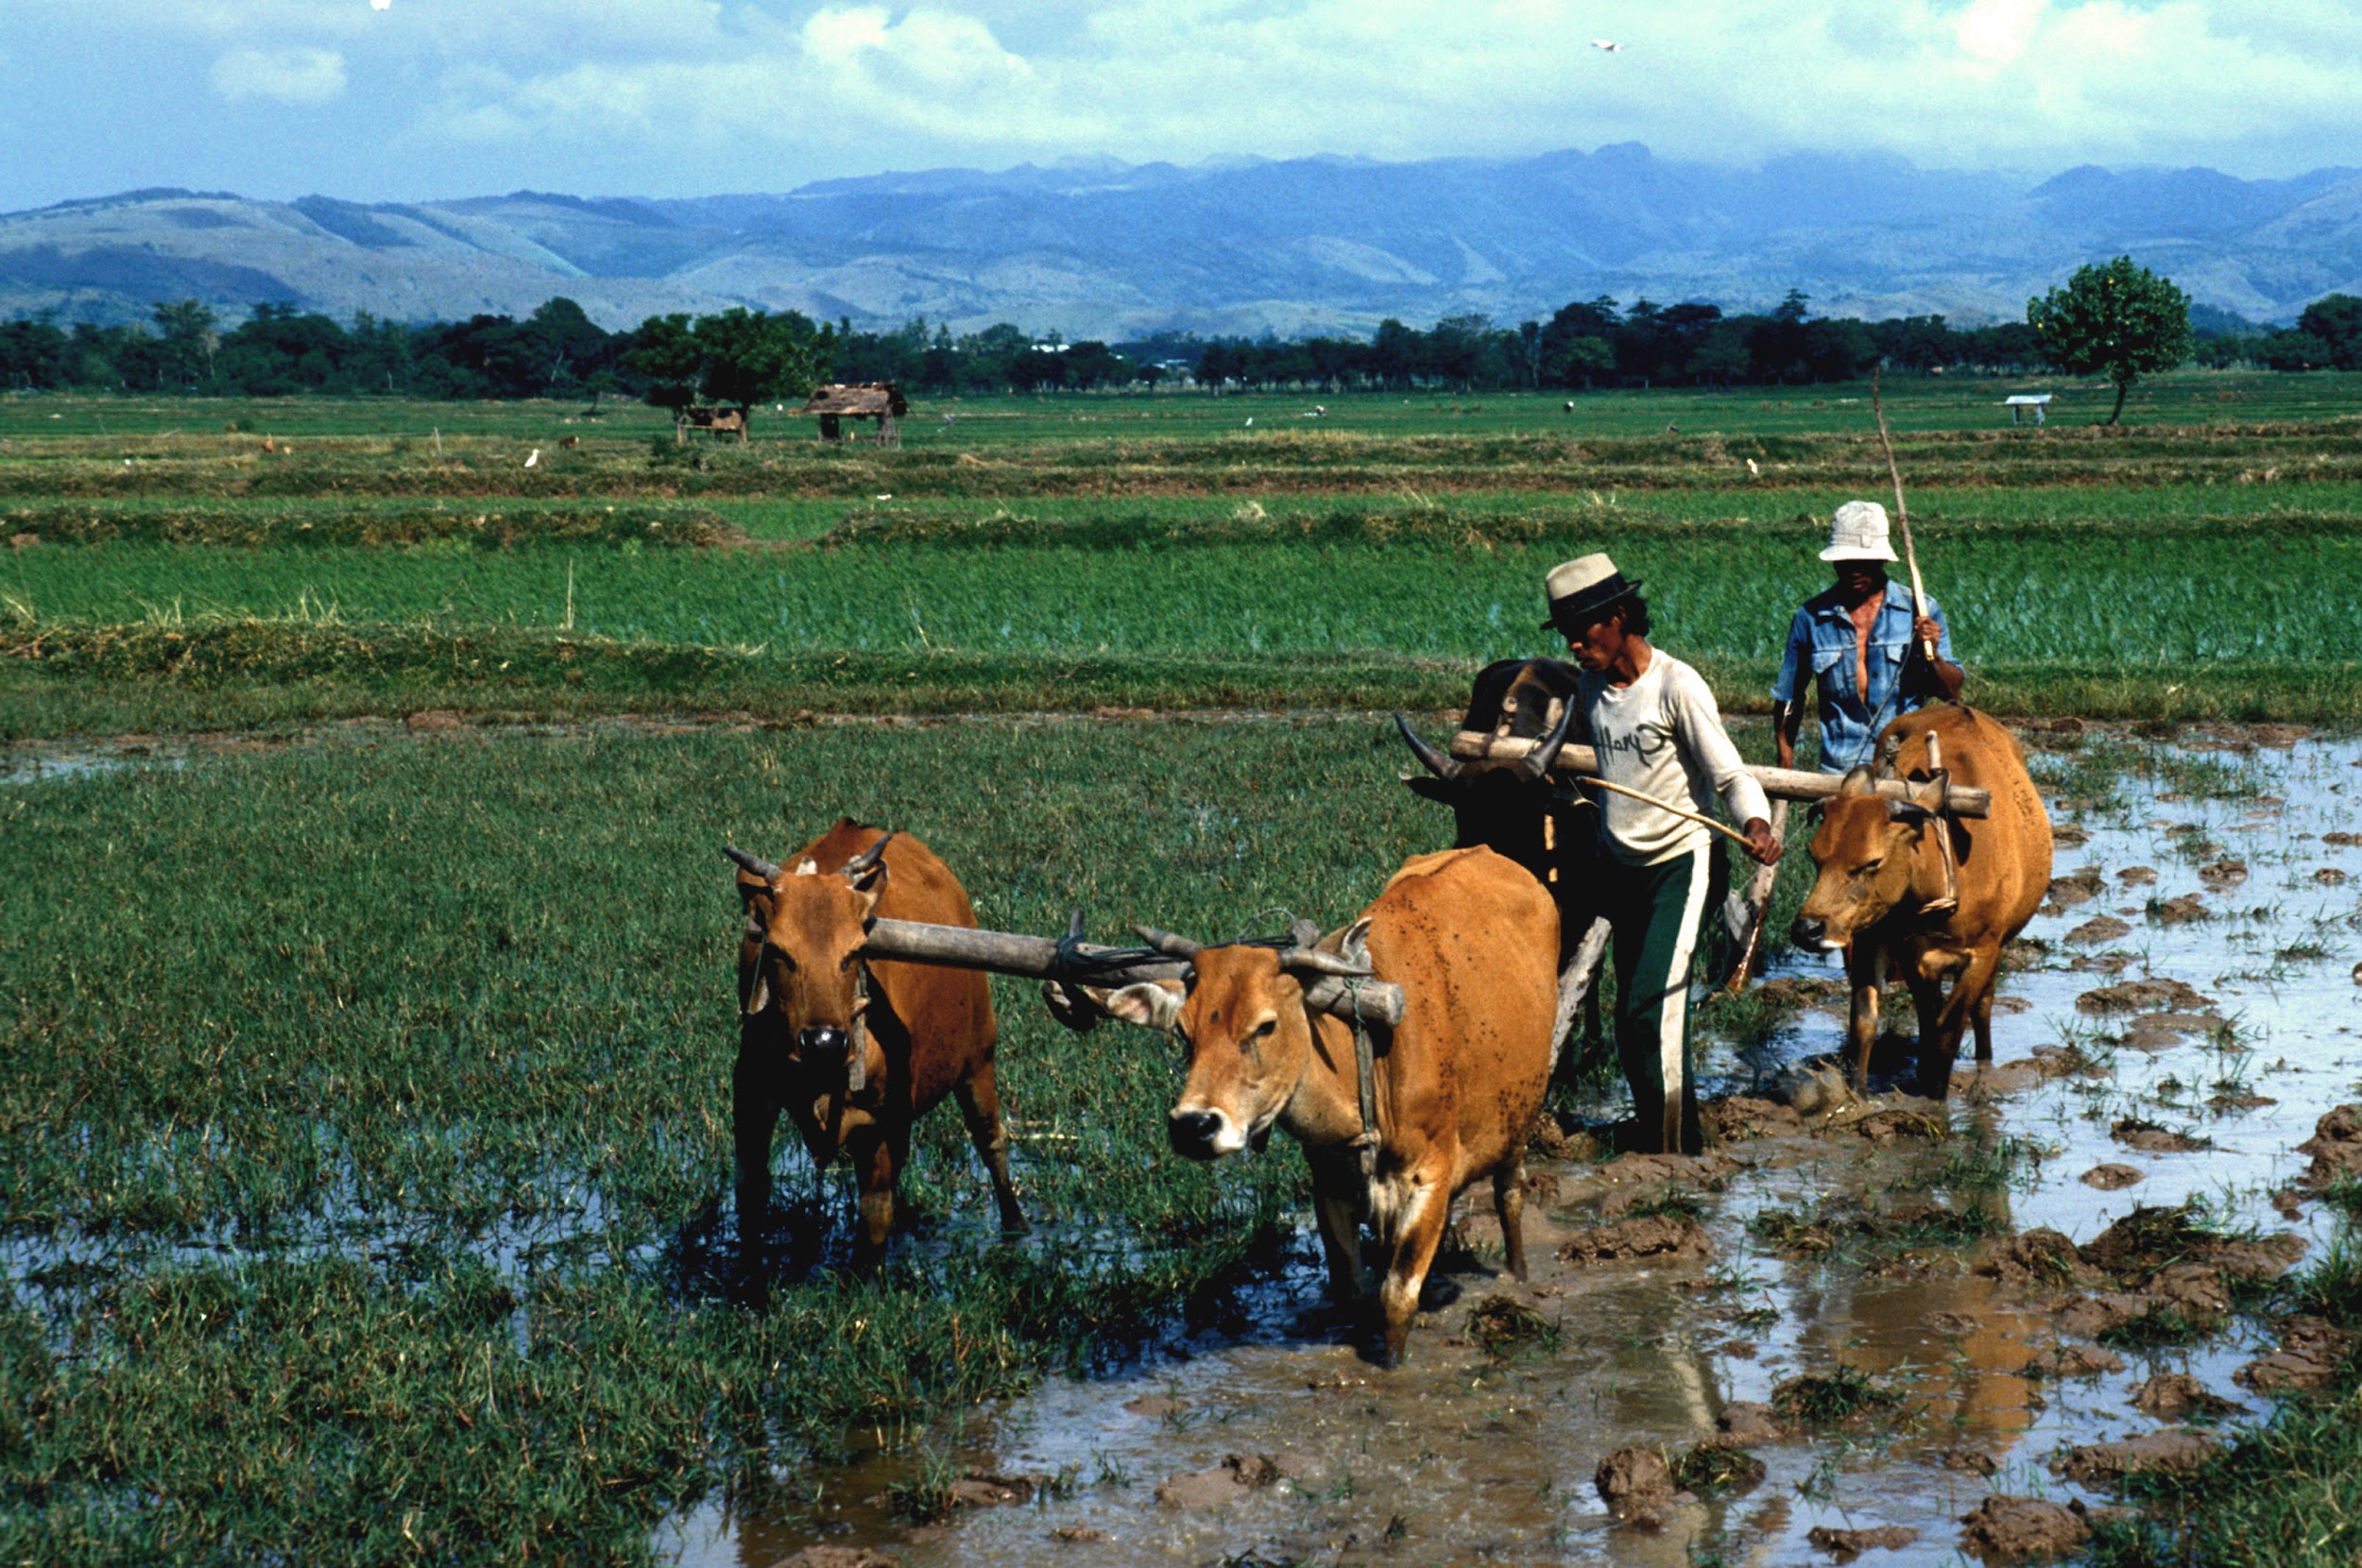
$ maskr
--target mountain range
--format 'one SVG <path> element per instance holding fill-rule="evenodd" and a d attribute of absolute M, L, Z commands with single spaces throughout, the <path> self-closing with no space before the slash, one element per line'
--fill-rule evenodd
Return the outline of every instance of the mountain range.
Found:
<path fill-rule="evenodd" d="M 1340 157 L 1134 164 L 1089 159 L 993 172 L 948 168 L 815 182 L 780 195 L 603 199 L 531 192 L 439 201 L 362 204 L 323 196 L 271 202 L 227 194 L 149 189 L 0 215 L 0 317 L 53 310 L 60 321 L 144 319 L 155 301 L 197 298 L 234 317 L 258 301 L 417 320 L 522 313 L 562 294 L 612 328 L 659 313 L 745 305 L 883 327 L 919 315 L 966 331 L 1000 320 L 1080 337 L 1119 338 L 1175 328 L 1208 334 L 1365 331 L 1388 315 L 1419 325 L 1465 312 L 1511 322 L 1600 295 L 1760 308 L 1799 288 L 1820 315 L 1944 314 L 1960 325 L 2022 317 L 2025 302 L 2084 263 L 2128 252 L 2206 304 L 2259 321 L 2285 321 L 2322 293 L 2362 291 L 2362 169 L 2326 168 L 2285 179 L 2245 179 L 2208 169 L 2078 167 L 2045 179 L 1992 172 L 1929 171 L 1890 158 L 1795 155 L 1746 170 L 1661 159 L 1630 144 L 1522 158 L 1389 162 Z"/>

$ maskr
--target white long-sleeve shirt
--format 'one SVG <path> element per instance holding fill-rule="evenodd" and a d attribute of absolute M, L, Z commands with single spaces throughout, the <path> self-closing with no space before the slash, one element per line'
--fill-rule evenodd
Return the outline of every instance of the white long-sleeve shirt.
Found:
<path fill-rule="evenodd" d="M 1630 686 L 1615 687 L 1604 674 L 1583 673 L 1577 691 L 1603 779 L 1711 814 L 1719 794 L 1736 824 L 1771 816 L 1768 798 L 1725 732 L 1711 689 L 1691 666 L 1653 648 L 1648 668 Z M 1603 835 L 1608 851 L 1628 864 L 1652 864 L 1706 847 L 1708 830 L 1652 805 L 1612 792 L 1603 793 Z"/>

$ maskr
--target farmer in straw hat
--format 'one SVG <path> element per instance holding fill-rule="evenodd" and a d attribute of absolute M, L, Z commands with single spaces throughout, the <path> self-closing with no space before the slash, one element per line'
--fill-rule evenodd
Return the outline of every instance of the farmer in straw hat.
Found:
<path fill-rule="evenodd" d="M 1884 506 L 1873 502 L 1850 501 L 1834 514 L 1830 545 L 1819 554 L 1834 567 L 1835 584 L 1801 605 L 1793 615 L 1780 672 L 1773 685 L 1778 765 L 1791 768 L 1803 717 L 1803 689 L 1807 678 L 1818 688 L 1819 771 L 1840 775 L 1856 765 L 1872 764 L 1876 735 L 1896 714 L 1914 709 L 1931 698 L 1958 700 L 1965 676 L 1954 658 L 1943 612 L 1929 596 L 1925 617 L 1915 615 L 1911 588 L 1889 580 L 1886 565 L 1898 559 L 1889 541 L 1890 520 Z M 1937 651 L 1931 665 L 1919 651 L 1924 642 Z"/>
<path fill-rule="evenodd" d="M 1708 815 L 1719 794 L 1743 829 L 1749 854 L 1765 865 L 1777 861 L 1782 844 L 1770 827 L 1768 800 L 1725 732 L 1715 698 L 1696 670 L 1650 644 L 1651 617 L 1637 581 L 1625 579 L 1607 554 L 1596 554 L 1562 564 L 1548 573 L 1549 628 L 1560 634 L 1583 672 L 1577 687 L 1577 731 L 1597 749 L 1599 776 L 1612 784 Z M 1696 1098 L 1688 1056 L 1688 990 L 1697 935 L 1715 872 L 1706 827 L 1630 793 L 1602 792 L 1600 903 L 1610 922 L 1618 991 L 1615 1030 L 1618 1056 L 1634 1093 L 1643 1150 L 1695 1153 L 1701 1148 Z"/>
<path fill-rule="evenodd" d="M 1943 614 L 1932 596 L 1925 598 L 1925 615 L 1915 613 L 1913 588 L 1890 580 L 1885 567 L 1897 558 L 1890 543 L 1888 512 L 1877 503 L 1850 500 L 1833 515 L 1831 541 L 1820 556 L 1834 566 L 1835 584 L 1801 605 L 1792 618 L 1781 669 L 1772 688 L 1778 765 L 1791 768 L 1802 720 L 1804 681 L 1808 677 L 1818 689 L 1820 772 L 1838 775 L 1878 761 L 1873 755 L 1878 734 L 1897 714 L 1917 709 L 1931 698 L 1957 701 L 1964 685 L 1964 672 L 1954 659 Z M 1932 914 L 1953 908 L 1958 896 L 1957 864 L 1950 833 L 1938 834 L 1946 865 L 1946 895 L 1928 907 Z"/>

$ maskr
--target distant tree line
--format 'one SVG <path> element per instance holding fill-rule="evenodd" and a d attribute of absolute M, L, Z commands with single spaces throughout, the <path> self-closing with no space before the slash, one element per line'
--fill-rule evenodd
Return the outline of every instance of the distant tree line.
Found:
<path fill-rule="evenodd" d="M 633 398 L 662 405 L 798 399 L 820 381 L 893 381 L 917 395 L 1147 387 L 1185 378 L 1204 385 L 1343 391 L 1770 385 L 1854 381 L 1879 365 L 1903 372 L 2016 375 L 2072 366 L 2029 322 L 1956 329 L 1938 314 L 1873 321 L 1811 315 L 1806 296 L 1792 291 L 1770 312 L 1730 315 L 1712 303 L 1591 298 L 1509 328 L 1478 315 L 1448 315 L 1424 331 L 1388 318 L 1367 338 L 1327 334 L 1289 340 L 1165 334 L 1117 344 L 1036 336 L 1007 323 L 963 334 L 918 318 L 886 332 L 815 322 L 796 312 L 658 315 L 630 330 L 607 332 L 570 298 L 554 298 L 522 319 L 481 314 L 462 322 L 407 324 L 362 313 L 348 323 L 284 304 L 262 304 L 233 328 L 197 300 L 158 304 L 145 324 L 60 326 L 47 315 L 0 322 L 0 389 L 81 389 L 254 396 L 315 393 L 451 399 Z M 2219 313 L 2201 313 L 2187 358 L 2203 366 L 2362 369 L 2362 298 L 2336 293 L 2308 306 L 2293 330 L 2267 330 Z"/>

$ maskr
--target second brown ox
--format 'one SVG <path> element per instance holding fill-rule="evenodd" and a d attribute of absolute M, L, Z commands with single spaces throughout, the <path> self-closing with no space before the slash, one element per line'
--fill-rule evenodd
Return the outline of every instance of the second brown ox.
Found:
<path fill-rule="evenodd" d="M 737 968 L 742 1036 L 732 1081 L 741 1247 L 757 1254 L 769 1226 L 771 1134 L 783 1109 L 819 1168 L 844 1151 L 855 1169 L 861 1191 L 856 1266 L 874 1263 L 888 1240 L 914 1120 L 950 1093 L 987 1167 L 1005 1231 L 1026 1228 L 1010 1179 L 995 1077 L 997 1022 L 983 974 L 925 964 L 864 961 L 859 953 L 876 918 L 975 927 L 969 897 L 949 869 L 920 841 L 842 819 L 780 867 L 733 850 L 746 919 Z"/>
<path fill-rule="evenodd" d="M 1140 1025 L 1179 1031 L 1188 1059 L 1188 1082 L 1168 1121 L 1171 1143 L 1185 1157 L 1209 1161 L 1261 1143 L 1275 1126 L 1299 1141 L 1312 1172 L 1317 1218 L 1333 1292 L 1345 1304 L 1363 1299 L 1360 1225 L 1366 1219 L 1376 1233 L 1383 1279 L 1378 1292 L 1385 1359 L 1398 1360 L 1456 1194 L 1489 1177 L 1510 1271 L 1523 1279 L 1522 1151 L 1548 1083 L 1556 997 L 1557 908 L 1529 872 L 1481 846 L 1413 857 L 1351 927 L 1322 941 L 1320 951 L 1366 961 L 1375 977 L 1402 986 L 1407 1003 L 1402 1023 L 1374 1040 L 1375 1159 L 1365 1178 L 1359 1068 L 1352 1025 L 1305 1007 L 1302 987 L 1272 947 L 1242 945 L 1194 948 L 1190 981 L 1130 985 L 1102 998 L 1110 1014 Z"/>
<path fill-rule="evenodd" d="M 2045 896 L 2054 851 L 2049 821 L 2014 740 L 1997 722 L 1963 707 L 1945 704 L 1899 717 L 1881 733 L 1880 755 L 1891 739 L 1901 742 L 1893 763 L 1901 777 L 1918 782 L 1925 805 L 1888 800 L 1874 793 L 1871 770 L 1857 767 L 1826 808 L 1810 847 L 1819 876 L 1789 934 L 1806 949 L 1846 952 L 1851 994 L 1847 1062 L 1849 1082 L 1861 1090 L 1878 1029 L 1880 983 L 1892 959 L 1911 993 L 1919 1024 L 1917 1093 L 1943 1099 L 1963 1032 L 1974 1028 L 1977 1062 L 1992 1060 L 1990 1010 L 2002 946 L 2020 931 Z M 1982 819 L 1947 817 L 1930 809 L 1942 793 L 1927 765 L 1930 735 L 1953 781 L 1991 791 L 1991 815 Z M 1958 863 L 1958 905 L 1947 912 L 1929 912 L 1946 892 L 1946 875 L 1938 834 L 1951 832 Z"/>

